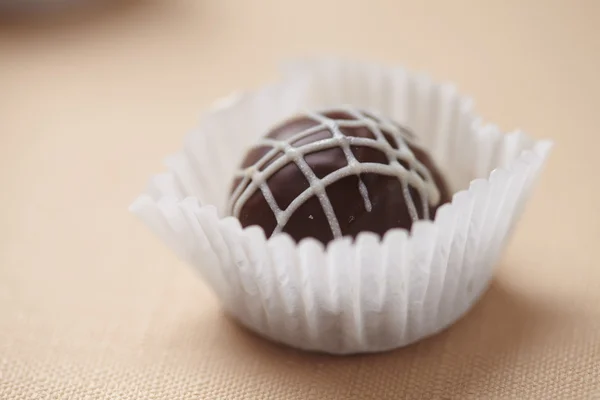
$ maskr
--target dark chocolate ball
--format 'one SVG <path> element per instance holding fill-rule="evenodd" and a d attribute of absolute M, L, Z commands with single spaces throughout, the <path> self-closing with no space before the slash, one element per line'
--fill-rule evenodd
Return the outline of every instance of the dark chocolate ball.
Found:
<path fill-rule="evenodd" d="M 372 114 L 349 108 L 338 109 L 299 115 L 275 127 L 248 152 L 233 183 L 229 204 L 231 215 L 236 216 L 244 227 L 255 225 L 261 226 L 267 236 L 284 231 L 297 241 L 307 237 L 313 237 L 325 244 L 335 238 L 343 236 L 355 236 L 364 230 L 382 235 L 391 228 L 410 229 L 414 221 L 421 219 L 432 219 L 440 205 L 450 200 L 450 194 L 440 173 L 427 153 L 415 143 L 415 138 L 408 130 L 393 122 Z"/>

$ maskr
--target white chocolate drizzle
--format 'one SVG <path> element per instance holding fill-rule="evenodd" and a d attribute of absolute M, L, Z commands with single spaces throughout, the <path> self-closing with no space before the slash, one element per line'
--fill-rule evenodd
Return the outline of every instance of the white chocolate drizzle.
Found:
<path fill-rule="evenodd" d="M 259 189 L 273 213 L 277 224 L 272 234 L 281 232 L 295 211 L 314 195 L 318 198 L 334 237 L 342 237 L 340 225 L 326 191 L 327 186 L 349 176 L 358 176 L 358 189 L 368 213 L 373 209 L 367 188 L 361 178 L 362 174 L 370 173 L 395 177 L 400 181 L 404 198 L 408 212 L 413 222 L 420 218 L 416 207 L 421 207 L 424 220 L 429 218 L 429 206 L 436 206 L 440 200 L 440 193 L 429 170 L 415 156 L 407 143 L 413 144 L 409 130 L 378 115 L 374 118 L 350 107 L 342 107 L 318 112 L 309 112 L 299 115 L 312 119 L 318 124 L 296 134 L 285 140 L 262 138 L 255 147 L 272 147 L 255 164 L 239 171 L 236 175 L 241 180 L 231 196 L 229 207 L 230 214 L 238 218 L 242 209 L 251 196 Z M 289 163 L 295 163 L 309 183 L 309 187 L 296 197 L 285 210 L 281 210 L 274 197 L 268 184 L 269 178 Z M 345 155 L 347 165 L 320 179 L 304 159 L 304 155 L 339 147 Z M 350 146 L 373 148 L 383 153 L 388 157 L 388 164 L 360 162 L 354 156 Z M 292 143 L 326 129 L 331 133 L 331 137 L 297 146 Z M 344 135 L 340 128 L 367 128 L 375 138 L 364 138 Z M 343 112 L 355 119 L 332 119 L 326 115 L 334 112 Z M 410 192 L 410 188 L 414 188 L 419 194 L 422 203 L 417 205 Z M 385 139 L 384 132 L 393 140 L 396 148 Z M 268 162 L 272 163 L 263 169 Z M 408 165 L 408 169 L 402 165 Z"/>

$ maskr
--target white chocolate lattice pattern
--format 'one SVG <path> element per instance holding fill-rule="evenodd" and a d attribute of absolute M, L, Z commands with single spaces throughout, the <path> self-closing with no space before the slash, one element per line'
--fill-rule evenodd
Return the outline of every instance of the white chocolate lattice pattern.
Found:
<path fill-rule="evenodd" d="M 273 213 L 277 224 L 273 234 L 281 232 L 294 212 L 311 197 L 317 196 L 335 238 L 342 236 L 340 225 L 326 191 L 327 186 L 348 176 L 358 176 L 358 189 L 362 197 L 366 211 L 370 213 L 372 206 L 367 188 L 361 178 L 361 174 L 371 173 L 396 177 L 401 182 L 404 199 L 410 216 L 414 222 L 419 218 L 417 207 L 409 189 L 411 187 L 418 191 L 421 200 L 422 214 L 425 219 L 429 219 L 429 206 L 436 206 L 440 200 L 440 193 L 429 170 L 415 156 L 407 144 L 412 142 L 408 130 L 380 116 L 373 117 L 351 107 L 345 107 L 315 112 L 308 112 L 301 115 L 318 123 L 284 140 L 265 137 L 255 145 L 272 147 L 255 164 L 237 172 L 236 177 L 241 178 L 231 197 L 229 208 L 232 215 L 238 218 L 242 209 L 248 200 L 259 189 Z M 309 183 L 309 187 L 296 197 L 285 210 L 280 209 L 268 184 L 268 179 L 289 163 L 295 163 Z M 338 147 L 342 150 L 348 164 L 320 179 L 303 157 L 308 154 Z M 351 150 L 351 146 L 372 148 L 384 153 L 388 159 L 388 164 L 358 161 Z M 296 147 L 292 144 L 300 140 L 327 129 L 331 133 L 331 137 L 304 144 Z M 371 132 L 374 138 L 347 136 L 340 130 L 343 128 L 366 128 Z M 335 112 L 340 112 L 350 115 L 353 119 L 333 119 L 327 116 Z M 396 149 L 387 139 L 394 140 Z M 270 162 L 266 168 L 261 169 Z"/>

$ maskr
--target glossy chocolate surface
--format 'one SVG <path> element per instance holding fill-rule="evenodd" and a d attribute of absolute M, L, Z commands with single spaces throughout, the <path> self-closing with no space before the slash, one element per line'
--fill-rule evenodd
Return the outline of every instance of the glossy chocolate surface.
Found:
<path fill-rule="evenodd" d="M 287 233 L 297 241 L 307 237 L 313 237 L 326 244 L 337 236 L 355 236 L 364 230 L 382 235 L 391 228 L 410 228 L 416 219 L 433 218 L 438 207 L 450 200 L 450 194 L 442 176 L 426 152 L 412 143 L 412 134 L 396 124 L 385 122 L 367 113 L 342 109 L 300 116 L 284 122 L 267 134 L 266 139 L 248 152 L 241 165 L 241 170 L 246 172 L 235 179 L 232 189 L 232 214 L 238 217 L 243 226 L 260 225 L 268 236 L 279 231 Z M 390 153 L 401 148 L 411 153 L 407 160 L 401 157 L 396 159 L 405 171 L 413 169 L 424 182 L 420 185 L 402 184 L 403 180 L 392 172 L 380 173 L 375 171 L 354 173 L 323 185 L 328 176 L 356 161 L 360 171 L 360 166 L 390 165 Z M 307 145 L 319 143 L 336 135 L 342 144 L 329 146 L 306 152 Z M 379 123 L 379 144 L 371 146 L 369 142 L 357 142 L 356 138 L 378 140 L 373 123 Z M 285 211 L 303 192 L 307 198 L 302 202 L 296 201 L 295 208 L 286 218 Z M 437 199 L 423 194 L 428 185 L 438 192 Z M 282 157 L 281 166 L 267 174 L 263 174 Z M 265 182 L 265 187 L 249 187 L 255 177 L 257 183 Z M 335 215 L 327 215 L 327 200 Z M 306 134 L 297 140 L 291 140 L 304 132 Z M 412 214 L 406 197 L 412 202 Z M 340 229 L 336 235 L 334 221 Z M 246 199 L 240 198 L 240 193 L 246 193 Z M 420 164 L 420 169 L 415 167 L 415 163 Z M 367 121 L 361 126 L 362 118 Z"/>

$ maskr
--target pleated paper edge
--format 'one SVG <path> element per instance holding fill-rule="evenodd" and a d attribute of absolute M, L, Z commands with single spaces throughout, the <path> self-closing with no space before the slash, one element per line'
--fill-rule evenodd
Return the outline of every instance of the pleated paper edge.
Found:
<path fill-rule="evenodd" d="M 196 267 L 223 301 L 226 308 L 242 323 L 262 336 L 300 348 L 342 354 L 381 351 L 405 345 L 443 330 L 466 312 L 484 288 L 472 296 L 471 304 L 462 310 L 456 310 L 450 320 L 438 322 L 426 332 L 414 337 L 407 336 L 404 341 L 384 346 L 362 343 L 360 321 L 352 320 L 347 323 L 356 328 L 358 337 L 348 343 L 330 346 L 315 342 L 318 338 L 310 339 L 311 331 L 310 322 L 306 322 L 307 338 L 287 338 L 278 333 L 266 332 L 256 318 L 265 318 L 266 313 L 262 316 L 244 316 L 234 298 L 247 296 L 231 291 L 232 279 L 240 279 L 241 271 L 222 271 L 223 265 L 237 265 L 230 259 L 223 259 L 231 256 L 228 240 L 233 240 L 234 250 L 237 243 L 247 240 L 253 241 L 253 247 L 262 248 L 267 259 L 274 264 L 279 253 L 289 255 L 294 253 L 296 258 L 304 257 L 305 249 L 319 249 L 325 259 L 331 259 L 332 250 L 341 246 L 360 246 L 367 240 L 380 246 L 389 238 L 400 235 L 405 237 L 406 246 L 410 246 L 416 231 L 424 232 L 435 230 L 440 215 L 450 212 L 456 200 L 473 196 L 474 189 L 492 185 L 496 176 L 510 176 L 519 173 L 518 169 L 533 170 L 532 177 L 525 177 L 529 182 L 523 184 L 527 190 L 535 182 L 553 144 L 547 140 L 534 141 L 522 132 L 513 132 L 502 137 L 503 142 L 512 141 L 523 146 L 528 142 L 532 147 L 523 151 L 505 167 L 496 168 L 487 178 L 480 178 L 472 181 L 468 189 L 459 191 L 454 195 L 453 202 L 442 207 L 435 221 L 422 221 L 416 224 L 410 232 L 399 229 L 392 230 L 379 239 L 370 234 L 363 234 L 353 243 L 347 238 L 336 240 L 325 248 L 313 239 L 306 239 L 296 244 L 285 234 L 266 239 L 261 229 L 256 227 L 242 229 L 237 220 L 230 218 L 219 218 L 215 208 L 209 205 L 201 206 L 197 199 L 190 197 L 183 199 L 165 193 L 182 193 L 175 178 L 170 173 L 158 175 L 152 182 L 153 192 L 139 197 L 130 208 L 133 213 L 137 214 L 183 259 Z M 475 117 L 477 125 L 475 134 L 484 134 L 488 131 L 497 133 L 498 129 L 490 125 L 482 125 L 479 119 Z M 175 231 L 187 225 L 176 222 L 187 218 L 189 229 L 197 229 L 189 234 Z M 219 107 L 226 108 L 236 101 L 240 96 L 231 98 Z M 186 239 L 196 240 L 199 235 L 205 235 L 202 243 L 186 243 Z M 233 282 L 242 290 L 247 292 L 246 282 Z M 195 218 L 205 222 L 199 225 L 189 224 Z M 300 301 L 309 301 L 314 294 L 304 296 Z M 491 271 L 481 279 L 489 282 Z M 281 271 L 284 277 L 289 277 L 289 271 Z M 176 156 L 169 159 L 171 163 L 178 161 Z M 297 327 L 292 326 L 284 329 L 294 331 Z M 272 265 L 268 267 L 277 270 L 277 265 Z M 285 319 L 290 317 L 284 314 L 279 317 Z M 214 232 L 204 231 L 207 227 Z M 443 208 L 450 209 L 444 212 Z"/>

